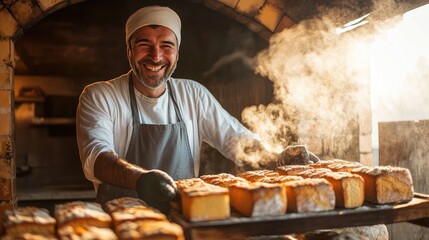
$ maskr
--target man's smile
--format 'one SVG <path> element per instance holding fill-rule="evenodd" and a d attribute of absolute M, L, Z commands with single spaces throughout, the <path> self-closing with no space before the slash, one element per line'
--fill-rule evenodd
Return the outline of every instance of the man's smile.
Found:
<path fill-rule="evenodd" d="M 160 71 L 165 65 L 155 65 L 143 64 L 144 67 L 151 71 L 156 72 Z"/>

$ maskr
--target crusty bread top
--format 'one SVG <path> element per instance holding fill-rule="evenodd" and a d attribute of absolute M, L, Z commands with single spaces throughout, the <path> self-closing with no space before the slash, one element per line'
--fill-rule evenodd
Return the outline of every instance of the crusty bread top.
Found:
<path fill-rule="evenodd" d="M 220 173 L 222 174 L 206 175 L 200 176 L 201 179 L 210 184 L 211 184 L 223 187 L 228 187 L 234 184 L 239 184 L 241 183 L 244 184 L 248 181 L 240 177 L 237 177 L 231 174 L 225 173 Z"/>
<path fill-rule="evenodd" d="M 282 185 L 279 183 L 273 183 L 255 182 L 251 182 L 253 183 L 243 184 L 239 184 L 231 186 L 229 189 L 236 188 L 246 189 L 246 190 L 250 191 L 262 189 L 267 189 L 282 188 Z"/>
<path fill-rule="evenodd" d="M 138 206 L 134 207 L 124 208 L 111 213 L 112 217 L 115 222 L 119 222 L 129 220 L 143 219 L 160 220 L 167 220 L 167 217 L 163 214 L 153 209 L 147 208 L 143 206 Z"/>
<path fill-rule="evenodd" d="M 97 239 L 110 240 L 114 240 L 118 239 L 118 238 L 111 228 L 101 228 L 90 226 L 82 226 L 76 227 L 68 226 L 64 226 L 59 228 L 58 229 L 57 231 L 60 238 L 61 239 L 69 239 L 92 240 Z"/>
<path fill-rule="evenodd" d="M 61 225 L 65 224 L 73 220 L 86 219 L 90 218 L 105 222 L 111 222 L 111 216 L 105 212 L 102 208 L 100 204 L 93 202 L 74 201 L 69 203 L 59 204 L 55 205 L 55 217 L 60 226 Z"/>
<path fill-rule="evenodd" d="M 281 176 L 271 177 L 266 177 L 259 180 L 259 182 L 268 183 L 283 183 L 291 181 L 299 180 L 303 179 L 303 178 L 299 176 L 287 175 L 279 175 Z"/>
<path fill-rule="evenodd" d="M 310 169 L 314 169 L 309 165 L 283 165 L 285 166 L 280 166 L 275 169 L 275 171 L 282 175 L 295 175 L 300 172 Z"/>
<path fill-rule="evenodd" d="M 206 185 L 206 184 L 202 179 L 198 178 L 192 178 L 188 179 L 183 179 L 175 181 L 176 185 L 178 189 L 179 190 L 191 187 L 197 187 Z"/>
<path fill-rule="evenodd" d="M 310 186 L 314 186 L 323 185 L 331 186 L 331 185 L 326 179 L 318 178 L 307 178 L 307 179 L 292 181 L 284 183 L 285 186 L 292 187 Z"/>
<path fill-rule="evenodd" d="M 267 177 L 277 176 L 280 174 L 276 172 L 271 170 L 255 170 L 251 171 L 248 171 L 237 174 L 239 175 L 237 176 L 245 179 L 248 181 L 255 182 L 262 178 Z"/>
<path fill-rule="evenodd" d="M 347 172 L 327 172 L 320 174 L 320 177 L 323 178 L 328 178 L 336 180 L 340 180 L 346 178 L 359 178 L 363 180 L 361 176 Z"/>
<path fill-rule="evenodd" d="M 232 174 L 226 173 L 220 173 L 218 174 L 209 174 L 200 176 L 199 178 L 207 182 L 208 181 L 210 181 L 216 179 L 229 179 L 237 177 Z"/>
<path fill-rule="evenodd" d="M 19 207 L 13 210 L 6 210 L 4 214 L 4 226 L 7 227 L 12 225 L 30 223 L 46 225 L 50 224 L 55 225 L 56 221 L 49 213 L 48 209 L 33 207 Z"/>
<path fill-rule="evenodd" d="M 228 194 L 228 189 L 223 187 L 213 185 L 206 183 L 205 185 L 201 186 L 190 187 L 182 189 L 180 191 L 181 194 L 184 194 L 188 196 L 194 196 L 209 195 L 222 194 L 220 195 Z"/>
<path fill-rule="evenodd" d="M 122 239 L 146 239 L 143 237 L 156 236 L 177 236 L 179 240 L 183 238 L 183 229 L 177 224 L 166 221 L 160 221 L 142 220 L 140 221 L 128 221 L 123 223 L 119 225 L 116 229 L 118 236 Z"/>
<path fill-rule="evenodd" d="M 315 168 L 320 168 L 320 167 L 324 168 L 328 166 L 328 165 L 337 164 L 347 164 L 352 162 L 350 161 L 349 161 L 341 159 L 332 159 L 328 160 L 322 160 L 316 163 L 310 164 L 308 165 Z"/>
<path fill-rule="evenodd" d="M 364 166 L 361 163 L 357 162 L 347 162 L 343 163 L 334 163 L 326 165 L 324 165 L 328 168 L 335 169 L 341 169 L 341 167 L 357 167 Z"/>
<path fill-rule="evenodd" d="M 367 166 L 363 166 L 359 168 L 357 168 L 352 172 L 359 172 L 366 173 L 372 175 L 376 175 L 387 174 L 397 172 L 408 172 L 410 171 L 406 168 L 390 166 L 373 166 L 371 167 Z"/>
<path fill-rule="evenodd" d="M 108 212 L 110 213 L 116 211 L 121 210 L 125 208 L 130 208 L 142 206 L 147 206 L 143 200 L 137 198 L 127 197 L 123 197 L 121 198 L 117 198 L 109 201 L 104 204 L 104 209 Z"/>
<path fill-rule="evenodd" d="M 409 169 L 401 167 L 387 166 L 375 166 L 371 167 L 365 166 L 363 166 L 352 170 L 351 174 L 352 173 L 362 173 L 367 174 L 373 176 L 380 176 L 389 175 L 402 176 L 409 180 L 411 183 L 412 181 L 411 174 L 409 170 Z"/>
<path fill-rule="evenodd" d="M 330 169 L 326 168 L 317 168 L 313 169 L 310 169 L 297 173 L 297 176 L 300 176 L 304 178 L 315 178 L 320 177 L 327 172 L 333 172 Z"/>
<path fill-rule="evenodd" d="M 1 237 L 1 240 L 58 240 L 58 238 L 54 235 L 41 234 L 31 233 L 24 232 L 18 236 L 12 235 L 5 235 Z"/>

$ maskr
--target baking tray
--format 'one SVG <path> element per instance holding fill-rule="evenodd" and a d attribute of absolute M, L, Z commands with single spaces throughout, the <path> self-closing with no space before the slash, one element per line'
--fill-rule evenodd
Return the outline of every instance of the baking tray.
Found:
<path fill-rule="evenodd" d="M 337 209 L 330 211 L 307 213 L 287 213 L 280 216 L 258 217 L 243 217 L 233 211 L 230 218 L 224 220 L 193 222 L 185 220 L 181 214 L 173 211 L 170 216 L 172 221 L 177 223 L 183 227 L 185 234 L 186 240 L 207 239 L 240 239 L 251 236 L 272 235 L 281 235 L 286 234 L 299 233 L 321 229 L 348 227 L 379 224 L 387 224 L 399 222 L 409 222 L 423 226 L 429 227 L 429 195 L 419 193 L 415 193 L 413 199 L 409 202 L 401 204 L 387 205 L 375 205 L 366 203 L 364 206 L 353 209 Z"/>

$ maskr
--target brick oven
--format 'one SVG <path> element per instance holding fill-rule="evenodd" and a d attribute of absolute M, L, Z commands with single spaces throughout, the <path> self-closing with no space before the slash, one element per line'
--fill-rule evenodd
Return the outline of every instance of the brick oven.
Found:
<path fill-rule="evenodd" d="M 169 4 L 169 1 L 147 1 L 128 3 L 119 1 L 41 0 L 2 0 L 0 6 L 0 214 L 6 209 L 14 209 L 20 202 L 20 198 L 31 201 L 31 196 L 38 200 L 60 200 L 68 197 L 74 199 L 94 197 L 93 190 L 80 171 L 73 126 L 74 111 L 79 93 L 85 85 L 91 82 L 110 79 L 128 70 L 123 42 L 122 27 L 126 16 L 143 3 Z M 230 113 L 242 121 L 242 109 L 254 105 L 269 105 L 273 97 L 273 83 L 265 77 L 257 74 L 245 64 L 246 57 L 253 57 L 269 45 L 270 38 L 286 29 L 292 29 L 300 22 L 309 19 L 323 9 L 334 6 L 325 1 L 263 0 L 190 0 L 172 4 L 184 17 L 184 43 L 176 76 L 199 79 L 215 96 Z M 308 149 L 322 158 L 343 158 L 373 166 L 371 106 L 368 81 L 360 92 L 360 102 L 347 114 L 351 120 L 351 128 L 347 136 L 319 135 L 310 128 L 295 139 L 295 143 L 307 144 Z M 63 44 L 67 44 L 67 38 L 60 38 L 55 33 L 61 32 L 61 25 L 66 29 L 74 29 L 66 24 L 74 22 L 92 27 L 91 32 L 65 33 L 61 36 L 69 36 L 70 44 L 81 44 L 71 40 L 84 37 L 92 47 L 109 48 L 102 54 L 85 47 L 68 49 L 59 47 L 56 52 L 52 46 L 55 42 L 37 47 L 36 42 L 44 44 L 40 34 L 50 34 Z M 208 146 L 203 157 L 203 174 L 218 171 L 233 171 L 230 163 Z M 342 16 L 339 22 L 346 22 L 358 17 L 374 6 L 368 1 L 361 1 L 360 10 L 355 10 L 354 15 Z M 104 43 L 94 35 L 105 33 L 112 37 L 111 42 Z M 348 138 L 348 146 L 339 150 L 340 138 Z M 40 91 L 35 97 L 26 98 L 25 91 Z M 223 45 L 223 49 L 214 47 L 205 48 L 201 45 Z M 41 189 L 50 189 L 50 195 L 39 194 Z M 349 8 L 347 4 L 336 2 L 339 8 Z M 72 19 L 78 11 L 82 21 Z M 58 62 L 71 62 L 66 66 L 54 65 Z M 49 52 L 39 53 L 35 48 L 43 49 Z M 317 123 L 313 118 L 309 117 L 307 121 Z M 107 24 L 113 24 L 112 29 L 106 28 Z M 58 197 L 61 191 L 67 197 Z M 231 62 L 240 67 L 230 67 Z M 39 57 L 39 61 L 33 61 L 35 56 Z M 107 4 L 114 4 L 114 7 L 106 7 Z M 86 23 L 90 19 L 97 23 Z M 116 59 L 120 59 L 121 63 L 117 64 Z M 191 27 L 186 31 L 186 24 Z M 195 50 L 202 51 L 196 55 Z M 198 22 L 207 19 L 206 23 Z"/>

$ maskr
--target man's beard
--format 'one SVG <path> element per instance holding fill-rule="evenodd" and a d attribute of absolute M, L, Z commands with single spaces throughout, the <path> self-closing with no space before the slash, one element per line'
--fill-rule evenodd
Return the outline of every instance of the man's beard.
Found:
<path fill-rule="evenodd" d="M 175 70 L 177 65 L 177 61 L 175 62 L 173 67 L 161 77 L 161 79 L 156 80 L 154 84 L 152 84 L 146 80 L 143 76 L 143 70 L 144 66 L 140 67 L 142 64 L 139 66 L 134 62 L 130 61 L 130 65 L 138 80 L 141 83 L 147 88 L 154 90 L 158 89 L 159 88 L 165 84 L 171 76 Z M 152 63 L 151 63 L 151 65 L 157 65 Z M 148 76 L 151 78 L 152 76 Z M 155 78 L 157 76 L 153 76 Z"/>

